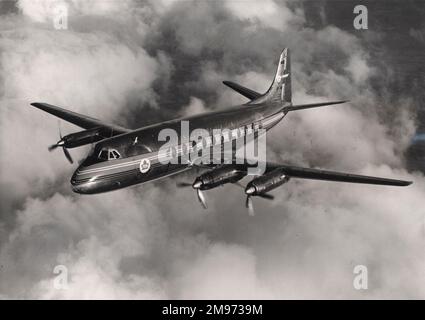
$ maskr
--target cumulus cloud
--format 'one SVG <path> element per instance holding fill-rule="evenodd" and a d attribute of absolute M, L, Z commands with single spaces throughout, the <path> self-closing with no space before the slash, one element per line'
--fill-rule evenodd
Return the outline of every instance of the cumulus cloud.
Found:
<path fill-rule="evenodd" d="M 2 103 L 1 113 L 2 149 L 4 153 L 15 154 L 17 145 L 21 156 L 16 158 L 8 157 L 2 161 L 2 184 L 7 185 L 14 191 L 28 193 L 40 182 L 52 181 L 64 168 L 57 161 L 61 155 L 55 153 L 52 158 L 44 147 L 40 151 L 40 145 L 48 146 L 58 140 L 58 121 L 29 107 L 29 103 L 37 101 L 50 103 L 71 108 L 76 111 L 109 121 L 124 122 L 118 115 L 128 99 L 155 100 L 150 91 L 153 83 L 161 69 L 156 59 L 152 57 L 141 47 L 132 47 L 122 42 L 115 36 L 103 32 L 83 33 L 70 30 L 54 30 L 51 25 L 38 27 L 18 16 L 15 26 L 11 31 L 8 20 L 2 25 L 2 58 L 1 71 L 5 76 L 2 82 Z M 77 129 L 71 125 L 66 125 L 61 128 L 66 132 Z M 41 145 L 31 143 L 36 136 Z M 40 158 L 32 156 L 37 153 L 45 156 Z M 5 138 L 12 133 L 13 139 Z M 25 130 L 18 128 L 32 128 Z"/>
<path fill-rule="evenodd" d="M 0 23 L 1 166 L 0 275 L 0 298 L 111 298 L 115 299 L 134 298 L 423 298 L 425 222 L 424 217 L 425 181 L 421 173 L 407 173 L 402 155 L 415 131 L 414 116 L 410 113 L 412 100 L 404 96 L 393 97 L 387 88 L 377 90 L 374 81 L 380 81 L 380 64 L 374 64 L 362 39 L 334 26 L 312 27 L 302 3 L 268 1 L 261 5 L 252 1 L 202 2 L 182 1 L 58 1 L 69 8 L 69 30 L 55 30 L 52 26 L 53 1 L 20 1 L 16 3 L 18 13 L 5 13 Z M 68 166 L 60 152 L 49 154 L 45 148 L 57 139 L 57 120 L 27 105 L 36 100 L 59 105 L 102 119 L 134 127 L 150 122 L 226 107 L 247 101 L 221 85 L 221 80 L 232 80 L 263 93 L 269 85 L 282 46 L 291 47 L 294 103 L 305 103 L 330 99 L 351 98 L 350 104 L 290 114 L 267 136 L 269 159 L 303 165 L 415 180 L 408 189 L 293 180 L 275 191 L 276 201 L 254 200 L 257 215 L 251 218 L 247 215 L 241 190 L 231 185 L 208 192 L 209 213 L 201 209 L 192 190 L 176 189 L 174 180 L 192 181 L 192 174 L 101 195 L 79 196 L 69 191 L 69 178 L 74 168 Z M 360 263 L 369 267 L 369 290 L 357 291 L 352 286 L 354 266 Z M 55 265 L 65 265 L 69 271 L 68 290 L 58 290 L 53 286 Z M 69 133 L 78 129 L 64 123 L 61 129 Z M 72 150 L 73 156 L 83 158 L 85 150 Z M 388 102 L 402 106 L 395 111 Z"/>
<path fill-rule="evenodd" d="M 188 116 L 201 113 L 206 111 L 205 105 L 204 105 L 203 101 L 195 97 L 192 97 L 191 96 L 189 105 L 183 108 L 183 115 Z"/>
<path fill-rule="evenodd" d="M 248 20 L 251 25 L 260 24 L 260 25 L 276 29 L 280 31 L 286 29 L 289 24 L 302 24 L 304 20 L 301 9 L 293 12 L 285 5 L 278 6 L 280 5 L 276 2 L 271 0 L 267 0 L 261 3 L 255 3 L 249 0 L 244 1 L 229 1 L 225 2 L 225 5 L 234 16 L 241 20 Z"/>
<path fill-rule="evenodd" d="M 58 8 L 66 8 L 71 15 L 90 15 L 109 16 L 123 13 L 126 14 L 130 12 L 135 6 L 133 1 L 128 1 L 126 0 L 117 2 L 115 1 L 95 1 L 73 0 L 37 0 L 33 1 L 29 0 L 19 0 L 16 5 L 25 16 L 36 22 L 52 22 Z"/>

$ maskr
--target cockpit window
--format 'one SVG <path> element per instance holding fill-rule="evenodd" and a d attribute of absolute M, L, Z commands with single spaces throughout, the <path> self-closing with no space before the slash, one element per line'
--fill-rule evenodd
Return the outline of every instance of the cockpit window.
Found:
<path fill-rule="evenodd" d="M 99 154 L 98 157 L 101 160 L 108 160 L 108 151 L 106 149 L 102 149 Z"/>
<path fill-rule="evenodd" d="M 110 149 L 109 152 L 109 160 L 115 159 L 119 159 L 120 158 L 120 154 L 114 149 Z"/>
<path fill-rule="evenodd" d="M 105 161 L 108 160 L 112 160 L 121 158 L 121 156 L 117 150 L 113 149 L 109 149 L 105 148 L 100 151 L 98 155 L 98 159 L 101 160 Z"/>

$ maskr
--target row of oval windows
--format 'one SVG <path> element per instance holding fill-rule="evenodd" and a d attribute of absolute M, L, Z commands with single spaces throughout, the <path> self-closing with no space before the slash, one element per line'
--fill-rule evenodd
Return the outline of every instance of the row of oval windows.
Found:
<path fill-rule="evenodd" d="M 251 134 L 253 130 L 252 127 L 242 127 L 244 128 L 234 129 L 226 133 L 218 134 L 214 136 L 210 136 L 203 138 L 201 143 L 203 147 L 211 146 L 214 139 L 214 144 L 217 145 L 221 142 L 221 143 L 228 142 L 234 138 L 240 138 L 246 135 Z M 113 160 L 121 158 L 120 153 L 116 149 L 108 148 L 103 148 L 98 155 L 98 159 L 103 160 Z M 189 146 L 193 147 L 198 144 L 194 141 L 190 142 L 192 143 L 183 144 L 180 146 L 170 147 L 167 152 L 167 155 L 177 154 L 180 149 L 186 149 L 186 152 L 189 152 Z M 254 127 L 254 131 L 258 129 L 258 127 Z"/>

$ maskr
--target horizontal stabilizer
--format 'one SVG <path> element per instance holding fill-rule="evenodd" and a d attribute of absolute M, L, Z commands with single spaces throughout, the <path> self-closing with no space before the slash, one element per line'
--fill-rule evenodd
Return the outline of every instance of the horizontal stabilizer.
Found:
<path fill-rule="evenodd" d="M 306 104 L 300 105 L 296 105 L 290 106 L 283 108 L 283 111 L 286 112 L 300 110 L 312 108 L 320 107 L 338 104 L 340 104 L 350 101 L 348 100 L 342 100 L 340 101 L 324 102 L 320 103 Z"/>
<path fill-rule="evenodd" d="M 257 92 L 242 86 L 236 83 L 229 81 L 223 81 L 223 85 L 224 84 L 237 92 L 251 100 L 253 100 L 261 96 L 261 94 Z"/>
<path fill-rule="evenodd" d="M 291 166 L 279 166 L 284 173 L 284 174 L 290 177 L 297 178 L 320 180 L 334 181 L 341 182 L 357 183 L 368 184 L 383 185 L 396 186 L 408 186 L 413 182 L 409 181 L 392 179 L 360 175 L 322 170 L 319 169 L 303 168 Z"/>

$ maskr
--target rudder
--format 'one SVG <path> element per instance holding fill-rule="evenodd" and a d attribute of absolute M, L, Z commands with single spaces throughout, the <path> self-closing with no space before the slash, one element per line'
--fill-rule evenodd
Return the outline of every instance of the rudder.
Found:
<path fill-rule="evenodd" d="M 278 65 L 275 76 L 271 85 L 267 92 L 263 95 L 257 99 L 253 100 L 252 103 L 259 103 L 268 101 L 281 103 L 285 105 L 290 105 L 292 102 L 291 77 L 290 68 L 290 58 L 289 49 L 285 48 L 282 52 L 280 56 Z"/>

